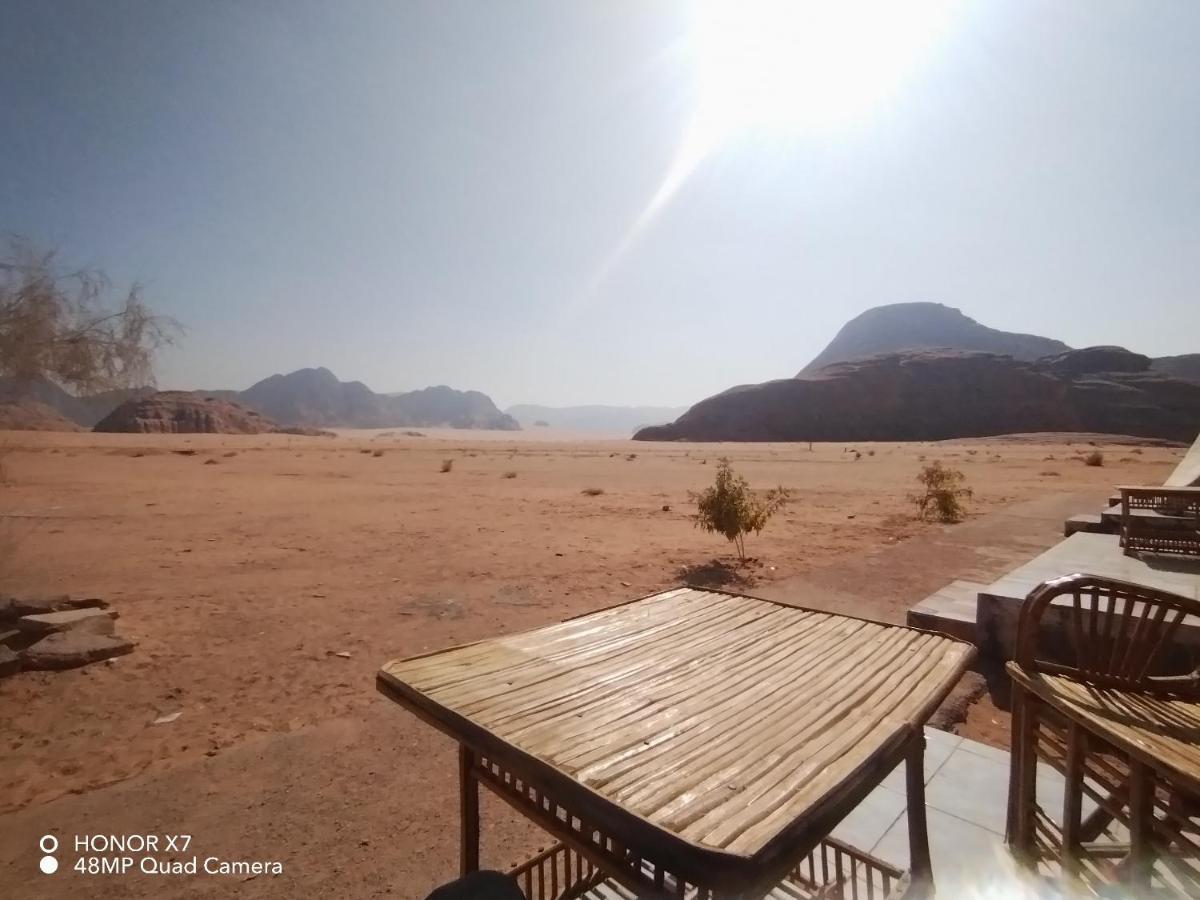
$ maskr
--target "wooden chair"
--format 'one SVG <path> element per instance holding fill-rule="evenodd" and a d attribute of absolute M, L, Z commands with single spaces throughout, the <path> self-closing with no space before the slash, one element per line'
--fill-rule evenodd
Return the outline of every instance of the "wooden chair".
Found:
<path fill-rule="evenodd" d="M 1192 556 L 1200 555 L 1200 487 L 1159 487 L 1123 486 L 1119 488 L 1121 496 L 1121 531 L 1120 544 L 1129 554 L 1136 551 Z"/>
<path fill-rule="evenodd" d="M 1123 582 L 1087 575 L 1072 575 L 1044 583 L 1029 594 L 1020 612 L 1016 657 L 1007 667 L 1013 682 L 1013 734 L 1008 809 L 1008 841 L 1018 858 L 1035 870 L 1056 863 L 1062 876 L 1095 884 L 1122 882 L 1135 891 L 1154 889 L 1168 896 L 1200 896 L 1200 821 L 1192 817 L 1200 801 L 1200 676 L 1197 647 L 1180 640 L 1186 619 L 1200 616 L 1200 601 Z M 1058 770 L 1065 779 L 1063 810 L 1058 820 L 1037 804 L 1038 759 Z M 1095 810 L 1085 818 L 1082 814 L 1084 796 L 1095 802 Z"/>

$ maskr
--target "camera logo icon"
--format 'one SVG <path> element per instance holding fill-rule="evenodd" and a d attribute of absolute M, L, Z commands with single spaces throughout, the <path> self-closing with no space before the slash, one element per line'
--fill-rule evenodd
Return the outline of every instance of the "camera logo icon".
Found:
<path fill-rule="evenodd" d="M 51 855 L 56 852 L 59 846 L 59 841 L 55 836 L 48 834 L 42 836 L 39 841 L 39 846 L 43 854 L 44 854 L 39 862 L 39 867 L 42 873 L 49 875 L 54 874 L 57 870 L 59 865 L 55 856 Z"/>

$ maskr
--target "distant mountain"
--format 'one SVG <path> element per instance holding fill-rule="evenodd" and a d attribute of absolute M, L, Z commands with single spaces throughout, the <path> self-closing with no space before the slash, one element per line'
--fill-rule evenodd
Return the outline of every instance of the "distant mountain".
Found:
<path fill-rule="evenodd" d="M 521 429 L 516 420 L 502 413 L 486 395 L 477 391 L 459 391 L 443 385 L 405 393 L 376 394 L 360 382 L 342 382 L 326 368 L 311 368 L 266 378 L 244 391 L 220 390 L 157 393 L 151 388 L 106 392 L 79 397 L 46 380 L 21 385 L 10 379 L 0 379 L 0 402 L 28 401 L 43 404 L 73 422 L 91 428 L 114 412 L 123 402 L 157 396 L 159 403 L 153 414 L 164 420 L 166 406 L 183 411 L 170 414 L 182 422 L 199 421 L 206 413 L 184 396 L 193 394 L 205 402 L 221 401 L 240 405 L 283 426 L 367 428 L 406 426 L 512 430 Z M 122 414 L 130 421 L 139 414 L 129 410 Z M 212 421 L 229 419 L 222 411 Z M 11 421 L 23 421 L 14 411 Z"/>
<path fill-rule="evenodd" d="M 38 379 L 31 382 L 20 382 L 10 378 L 0 378 L 0 401 L 29 400 L 45 405 L 72 422 L 90 428 L 125 400 L 142 397 L 154 393 L 154 389 L 148 387 L 120 390 L 111 390 L 81 397 L 69 393 L 58 385 L 46 379 Z"/>
<path fill-rule="evenodd" d="M 833 364 L 794 378 L 736 387 L 697 403 L 673 424 L 639 431 L 635 440 L 748 441 L 894 441 L 933 440 L 1027 432 L 1098 432 L 1192 441 L 1200 418 L 1200 384 L 1147 370 L 1150 359 L 1118 348 L 1106 347 L 1064 352 L 1034 363 L 984 352 L 929 350 L 890 353 Z"/>
<path fill-rule="evenodd" d="M 0 399 L 0 430 L 41 431 L 60 431 L 71 432 L 84 431 L 83 427 L 62 416 L 55 408 L 41 402 L 26 398 Z"/>
<path fill-rule="evenodd" d="M 475 429 L 520 430 L 517 421 L 499 411 L 488 396 L 478 391 L 461 391 L 442 385 L 405 393 L 377 394 L 360 382 L 342 382 L 327 368 L 311 368 L 266 378 L 238 395 L 238 401 L 284 425 L 303 425 L 325 427 L 375 428 L 403 426 Z"/>
<path fill-rule="evenodd" d="M 672 421 L 686 411 L 686 407 L 654 407 L 650 406 L 630 407 L 597 405 L 568 407 L 552 407 L 529 404 L 518 404 L 510 407 L 504 411 L 527 428 L 542 423 L 550 427 L 567 430 L 604 433 L 612 435 L 629 435 L 640 428 Z"/>
<path fill-rule="evenodd" d="M 800 374 L 817 371 L 828 364 L 899 351 L 929 349 L 944 349 L 982 351 L 1012 356 L 1016 359 L 1029 361 L 1069 350 L 1068 345 L 1049 338 L 1002 331 L 982 325 L 956 309 L 933 302 L 914 302 L 887 305 L 869 309 L 848 322 L 825 349 L 802 370 Z"/>
<path fill-rule="evenodd" d="M 342 382 L 327 368 L 305 368 L 284 375 L 276 374 L 258 382 L 236 396 L 237 401 L 282 424 L 373 428 L 405 423 L 390 421 L 384 409 L 385 398 L 374 393 L 359 381 Z"/>

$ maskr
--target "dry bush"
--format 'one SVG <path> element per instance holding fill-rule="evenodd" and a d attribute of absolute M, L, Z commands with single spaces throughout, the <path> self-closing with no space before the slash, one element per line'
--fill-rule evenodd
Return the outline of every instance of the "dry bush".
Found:
<path fill-rule="evenodd" d="M 441 464 L 440 471 L 442 473 L 448 473 L 452 471 L 453 465 L 453 459 L 444 459 Z"/>
<path fill-rule="evenodd" d="M 507 471 L 502 474 L 502 478 L 509 479 L 515 479 L 518 474 L 516 471 Z"/>
<path fill-rule="evenodd" d="M 917 481 L 924 487 L 924 493 L 910 496 L 918 508 L 918 519 L 927 520 L 931 517 L 940 522 L 953 523 L 961 521 L 965 515 L 964 501 L 972 496 L 971 489 L 963 486 L 965 476 L 961 471 L 944 467 L 940 461 L 935 461 L 923 467 L 917 477 Z"/>
<path fill-rule="evenodd" d="M 638 458 L 638 453 L 629 453 L 626 458 L 627 461 L 632 461 Z"/>
<path fill-rule="evenodd" d="M 229 450 L 221 455 L 226 458 L 231 458 L 237 456 L 237 451 L 233 450 Z"/>
<path fill-rule="evenodd" d="M 593 487 L 588 487 L 581 491 L 582 494 L 588 496 L 598 496 L 602 495 L 606 492 L 603 488 Z"/>
<path fill-rule="evenodd" d="M 1136 455 L 1143 455 L 1143 448 L 1134 448 L 1129 452 Z"/>
<path fill-rule="evenodd" d="M 163 344 L 170 343 L 181 328 L 173 320 L 153 314 L 144 303 L 140 286 L 135 284 L 113 302 L 111 283 L 102 272 L 84 269 L 72 270 L 59 268 L 54 252 L 40 250 L 26 240 L 11 238 L 0 258 L 0 376 L 10 377 L 21 385 L 45 378 L 80 392 L 127 387 L 139 387 L 152 383 L 152 364 L 155 353 Z"/>
<path fill-rule="evenodd" d="M 1044 470 L 1038 474 L 1044 477 L 1056 477 L 1060 476 L 1060 472 L 1053 470 Z"/>
<path fill-rule="evenodd" d="M 377 458 L 381 457 L 385 454 L 383 449 L 376 449 L 371 452 L 372 457 Z"/>
<path fill-rule="evenodd" d="M 727 457 L 719 460 L 714 486 L 698 494 L 689 492 L 689 496 L 697 506 L 697 512 L 693 517 L 696 526 L 708 532 L 720 533 L 735 545 L 741 561 L 746 561 L 744 540 L 747 533 L 759 533 L 773 514 L 785 505 L 789 497 L 789 491 L 781 487 L 774 488 L 760 495 L 755 494 L 744 477 L 734 473 Z"/>
<path fill-rule="evenodd" d="M 1104 454 L 1097 450 L 1086 455 L 1083 459 L 1085 465 L 1092 467 L 1100 467 L 1104 465 Z"/>
<path fill-rule="evenodd" d="M 359 451 L 362 454 L 369 454 L 372 452 L 370 448 L 360 448 Z"/>

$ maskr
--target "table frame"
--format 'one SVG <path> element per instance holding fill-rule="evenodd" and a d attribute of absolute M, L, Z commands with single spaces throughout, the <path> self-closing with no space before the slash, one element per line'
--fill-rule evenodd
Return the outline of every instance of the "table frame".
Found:
<path fill-rule="evenodd" d="M 932 895 L 933 879 L 926 822 L 923 724 L 944 699 L 972 659 L 973 651 L 964 657 L 961 670 L 923 708 L 920 715 L 847 778 L 840 787 L 750 858 L 694 844 L 653 824 L 545 764 L 458 713 L 439 704 L 405 683 L 378 677 L 379 691 L 458 742 L 460 837 L 460 871 L 463 876 L 479 869 L 480 822 L 479 788 L 481 784 L 601 871 L 643 896 L 679 897 L 694 888 L 698 900 L 753 900 L 764 895 L 790 874 L 798 863 L 826 841 L 833 829 L 901 763 L 905 764 L 910 857 L 905 897 Z"/>

